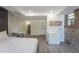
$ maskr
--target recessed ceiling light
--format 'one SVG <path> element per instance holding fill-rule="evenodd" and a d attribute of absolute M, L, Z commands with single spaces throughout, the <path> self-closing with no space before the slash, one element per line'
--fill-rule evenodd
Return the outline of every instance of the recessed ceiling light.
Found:
<path fill-rule="evenodd" d="M 49 19 L 52 19 L 54 17 L 53 13 L 50 13 L 47 15 Z"/>
<path fill-rule="evenodd" d="M 31 13 L 29 13 L 28 16 L 35 16 L 37 14 Z"/>

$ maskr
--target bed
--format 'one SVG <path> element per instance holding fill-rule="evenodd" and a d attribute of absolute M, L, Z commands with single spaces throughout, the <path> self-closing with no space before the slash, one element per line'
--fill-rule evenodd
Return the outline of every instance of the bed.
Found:
<path fill-rule="evenodd" d="M 12 37 L 8 37 L 7 35 L 9 33 L 8 26 L 8 11 L 0 7 L 0 53 L 35 53 L 37 50 L 38 42 L 36 38 L 22 38 Z M 5 30 L 6 30 L 6 31 L 5 32 Z M 7 31 L 7 34 L 6 33 Z"/>
<path fill-rule="evenodd" d="M 13 37 L 9 37 L 5 34 L 4 33 L 6 32 L 2 33 L 0 31 L 0 53 L 36 53 L 38 48 L 38 42 L 36 38 L 23 38 Z"/>

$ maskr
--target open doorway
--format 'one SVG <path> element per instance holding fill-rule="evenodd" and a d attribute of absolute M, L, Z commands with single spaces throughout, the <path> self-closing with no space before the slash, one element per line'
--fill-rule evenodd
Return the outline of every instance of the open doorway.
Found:
<path fill-rule="evenodd" d="M 24 35 L 29 36 L 33 36 L 46 35 L 47 29 L 47 17 L 45 16 L 27 16 L 27 19 L 25 21 L 25 29 L 26 33 L 25 31 L 26 34 Z"/>
<path fill-rule="evenodd" d="M 24 35 L 30 35 L 31 33 L 31 22 L 29 21 L 25 21 L 25 28 L 26 34 Z"/>
<path fill-rule="evenodd" d="M 27 29 L 27 34 L 29 34 L 30 36 L 31 32 L 31 24 L 28 24 Z"/>
<path fill-rule="evenodd" d="M 47 28 L 46 24 L 46 20 L 28 20 L 30 21 L 25 21 L 25 25 L 26 35 L 36 36 L 41 35 L 46 35 L 46 26 Z"/>

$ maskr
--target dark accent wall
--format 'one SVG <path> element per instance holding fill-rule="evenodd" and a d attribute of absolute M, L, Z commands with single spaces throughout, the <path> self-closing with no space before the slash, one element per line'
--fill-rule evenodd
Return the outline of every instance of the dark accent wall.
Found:
<path fill-rule="evenodd" d="M 8 11 L 1 7 L 0 8 L 0 31 L 2 31 L 7 30 L 7 34 L 8 32 Z"/>

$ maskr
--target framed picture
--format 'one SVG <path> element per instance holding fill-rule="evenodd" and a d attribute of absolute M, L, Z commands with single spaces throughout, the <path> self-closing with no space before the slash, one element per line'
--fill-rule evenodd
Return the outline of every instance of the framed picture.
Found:
<path fill-rule="evenodd" d="M 61 26 L 62 25 L 62 21 L 49 21 L 49 26 Z"/>

